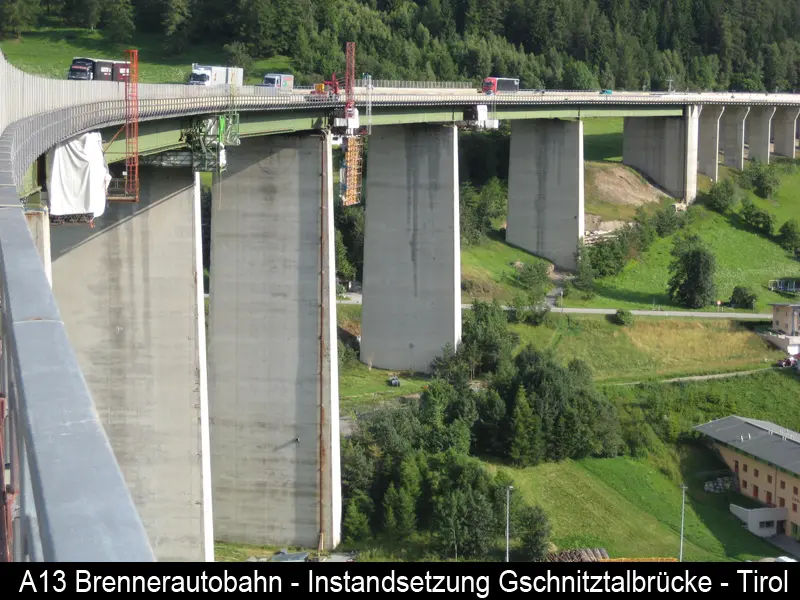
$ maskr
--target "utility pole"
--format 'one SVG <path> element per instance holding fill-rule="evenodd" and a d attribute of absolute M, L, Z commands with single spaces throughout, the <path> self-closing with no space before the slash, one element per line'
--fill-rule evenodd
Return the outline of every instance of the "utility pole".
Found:
<path fill-rule="evenodd" d="M 681 484 L 682 494 L 682 503 L 681 524 L 680 543 L 679 562 L 682 562 L 684 541 L 684 533 L 685 511 L 685 496 L 687 487 L 685 484 Z"/>
<path fill-rule="evenodd" d="M 507 488 L 507 503 L 506 526 L 506 562 L 510 562 L 509 557 L 510 521 L 510 492 L 514 487 L 509 485 Z"/>

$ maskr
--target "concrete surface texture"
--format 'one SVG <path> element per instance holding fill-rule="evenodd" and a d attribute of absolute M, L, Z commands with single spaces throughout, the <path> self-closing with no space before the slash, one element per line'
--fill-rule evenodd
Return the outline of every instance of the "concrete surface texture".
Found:
<path fill-rule="evenodd" d="M 772 121 L 772 128 L 774 143 L 774 154 L 794 159 L 796 154 L 796 128 L 798 117 L 800 114 L 800 108 L 794 107 L 778 107 Z"/>
<path fill-rule="evenodd" d="M 457 129 L 450 126 L 374 127 L 370 137 L 367 169 L 361 358 L 366 364 L 381 368 L 427 372 L 433 359 L 440 354 L 445 343 L 456 344 L 461 335 L 460 240 Z"/>
<path fill-rule="evenodd" d="M 750 111 L 750 107 L 728 106 L 723 113 L 721 121 L 721 145 L 724 156 L 724 162 L 725 166 L 741 170 L 744 168 L 744 164 L 745 122 Z"/>
<path fill-rule="evenodd" d="M 194 219 L 199 181 L 187 169 L 157 170 L 141 169 L 141 199 L 138 204 L 111 203 L 92 229 L 85 225 L 55 225 L 51 231 L 54 294 L 83 373 L 158 560 L 163 561 L 204 561 L 214 554 L 206 542 L 214 537 L 204 526 L 204 499 L 201 442 L 201 377 L 205 371 L 200 359 L 198 329 L 205 326 L 203 306 L 198 306 L 198 283 L 202 286 L 202 273 L 198 273 L 195 252 L 201 224 Z"/>
<path fill-rule="evenodd" d="M 579 239 L 584 236 L 584 189 L 583 122 L 555 120 L 512 121 L 509 174 L 507 242 L 554 262 L 557 267 L 570 270 L 576 268 L 575 253 Z"/>
<path fill-rule="evenodd" d="M 51 252 L 49 214 L 46 209 L 25 209 L 25 215 L 33 240 L 42 259 L 46 274 L 51 286 L 52 286 L 52 261 Z"/>
<path fill-rule="evenodd" d="M 768 163 L 770 154 L 771 144 L 771 126 L 774 115 L 776 111 L 775 107 L 755 106 L 751 108 L 746 121 L 745 127 L 747 134 L 747 141 L 749 145 L 749 160 L 757 159 L 764 163 Z"/>
<path fill-rule="evenodd" d="M 698 172 L 707 176 L 713 181 L 717 181 L 718 175 L 720 140 L 720 121 L 725 108 L 724 106 L 706 105 L 701 107 L 699 124 L 698 147 Z"/>
<path fill-rule="evenodd" d="M 692 202 L 697 195 L 698 137 L 699 110 L 697 106 L 686 106 L 684 117 L 652 117 L 640 118 L 628 117 L 624 118 L 623 143 L 623 163 L 635 168 L 651 179 L 669 195 L 685 202 Z"/>
<path fill-rule="evenodd" d="M 340 542 L 341 490 L 339 467 L 339 425 L 333 213 L 332 151 L 329 135 L 250 137 L 228 152 L 228 167 L 213 188 L 211 228 L 211 274 L 209 346 L 209 383 L 215 532 L 218 540 L 244 543 L 316 547 L 322 533 L 324 548 L 330 549 Z"/>

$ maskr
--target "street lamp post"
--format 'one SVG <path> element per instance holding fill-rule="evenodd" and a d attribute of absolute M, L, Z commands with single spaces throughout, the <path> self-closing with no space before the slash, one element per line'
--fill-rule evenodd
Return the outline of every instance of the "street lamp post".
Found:
<path fill-rule="evenodd" d="M 681 485 L 682 493 L 682 503 L 681 524 L 680 543 L 679 562 L 682 562 L 684 541 L 684 533 L 685 511 L 685 497 L 687 486 L 684 484 Z"/>
<path fill-rule="evenodd" d="M 510 523 L 510 492 L 514 487 L 509 485 L 507 488 L 507 494 L 506 529 L 506 562 L 510 562 L 509 557 L 509 545 Z"/>

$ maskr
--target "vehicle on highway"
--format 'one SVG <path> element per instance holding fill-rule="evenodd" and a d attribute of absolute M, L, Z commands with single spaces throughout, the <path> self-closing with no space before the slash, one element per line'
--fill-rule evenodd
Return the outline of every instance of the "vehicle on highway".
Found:
<path fill-rule="evenodd" d="M 610 95 L 612 94 L 612 90 L 608 89 L 603 89 L 605 90 L 601 90 L 600 93 L 602 95 Z"/>
<path fill-rule="evenodd" d="M 189 85 L 199 85 L 206 86 L 230 84 L 242 86 L 243 82 L 243 69 L 235 67 L 201 65 L 194 62 L 188 82 Z"/>
<path fill-rule="evenodd" d="M 294 76 L 289 74 L 284 74 L 268 73 L 264 75 L 261 86 L 274 88 L 280 91 L 291 92 L 294 88 Z"/>
<path fill-rule="evenodd" d="M 514 93 L 519 92 L 519 79 L 494 77 L 488 77 L 483 80 L 482 92 L 488 95 L 493 95 L 499 93 Z"/>
<path fill-rule="evenodd" d="M 115 61 L 103 59 L 97 59 L 82 57 L 75 57 L 67 74 L 67 79 L 89 81 L 97 80 L 106 81 L 116 81 L 120 82 L 128 80 L 129 75 L 129 63 L 125 61 Z"/>

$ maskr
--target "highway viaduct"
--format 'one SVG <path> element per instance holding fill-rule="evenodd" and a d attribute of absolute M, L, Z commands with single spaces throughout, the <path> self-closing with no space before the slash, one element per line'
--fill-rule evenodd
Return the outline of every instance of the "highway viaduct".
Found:
<path fill-rule="evenodd" d="M 14 515 L 13 557 L 37 560 L 213 560 L 213 539 L 268 544 L 335 546 L 340 540 L 341 518 L 333 233 L 333 185 L 330 113 L 341 101 L 311 103 L 298 96 L 266 96 L 259 88 L 219 89 L 172 85 L 140 85 L 140 151 L 147 155 L 180 148 L 187 118 L 239 111 L 241 146 L 229 149 L 227 170 L 216 178 L 211 236 L 212 296 L 208 344 L 203 306 L 198 175 L 189 168 L 143 168 L 141 203 L 109 206 L 95 228 L 50 226 L 44 213 L 26 209 L 20 201 L 37 185 L 32 165 L 53 146 L 83 132 L 100 130 L 108 141 L 125 118 L 121 84 L 48 80 L 20 73 L 0 58 L 0 248 L 2 296 L 2 384 L 8 407 L 4 440 Z M 372 105 L 367 194 L 362 360 L 380 368 L 425 370 L 444 344 L 459 340 L 461 315 L 458 213 L 458 128 L 468 107 L 489 103 L 491 118 L 512 121 L 508 241 L 568 268 L 583 228 L 583 119 L 599 117 L 625 117 L 623 159 L 682 202 L 695 200 L 698 171 L 715 179 L 720 148 L 728 165 L 742 168 L 746 139 L 752 156 L 768 161 L 772 137 L 775 154 L 794 157 L 800 97 L 793 95 L 731 94 L 667 94 L 556 92 L 487 97 L 461 90 L 410 90 L 357 95 L 357 106 Z M 118 142 L 112 142 L 106 156 L 119 157 Z"/>

